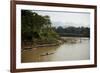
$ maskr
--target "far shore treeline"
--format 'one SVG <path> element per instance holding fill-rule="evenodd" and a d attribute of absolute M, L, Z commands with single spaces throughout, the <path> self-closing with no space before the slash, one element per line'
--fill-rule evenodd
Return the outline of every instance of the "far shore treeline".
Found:
<path fill-rule="evenodd" d="M 72 26 L 68 27 L 65 28 L 61 26 L 57 27 L 52 27 L 52 23 L 49 16 L 47 14 L 46 16 L 40 15 L 37 13 L 30 10 L 21 10 L 21 33 L 22 43 L 26 41 L 32 41 L 32 42 L 33 45 L 40 44 L 50 43 L 48 44 L 53 43 L 58 43 L 58 40 L 60 40 L 60 37 L 90 37 L 90 28 L 88 27 L 76 27 Z"/>
<path fill-rule="evenodd" d="M 76 27 L 70 26 L 65 28 L 60 26 L 56 28 L 54 26 L 53 29 L 54 30 L 60 35 L 58 36 L 67 37 L 90 37 L 90 28 L 86 27 Z"/>

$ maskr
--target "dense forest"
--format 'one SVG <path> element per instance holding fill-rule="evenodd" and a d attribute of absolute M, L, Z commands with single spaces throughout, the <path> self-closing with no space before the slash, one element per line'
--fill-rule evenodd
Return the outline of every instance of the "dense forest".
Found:
<path fill-rule="evenodd" d="M 41 44 L 47 44 L 45 43 L 50 44 L 55 43 L 59 43 L 59 41 L 60 37 L 64 36 L 65 37 L 91 37 L 89 36 L 90 34 L 90 28 L 86 27 L 74 27 L 72 26 L 64 28 L 62 26 L 56 27 L 52 27 L 52 23 L 49 16 L 47 14 L 46 16 L 40 15 L 37 13 L 30 10 L 22 10 L 21 13 L 21 33 L 22 43 L 24 43 L 26 41 L 32 42 L 32 45 Z"/>
<path fill-rule="evenodd" d="M 86 27 L 74 27 L 72 26 L 64 28 L 60 26 L 56 28 L 54 26 L 53 29 L 54 30 L 60 35 L 58 36 L 64 36 L 67 37 L 65 36 L 70 37 L 90 37 L 90 28 Z"/>
<path fill-rule="evenodd" d="M 57 43 L 57 40 L 59 36 L 58 35 L 51 27 L 51 23 L 50 18 L 49 16 L 43 16 L 38 14 L 38 13 L 26 10 L 22 10 L 21 13 L 21 21 L 22 19 L 21 26 L 21 30 L 22 42 L 28 41 L 32 41 L 34 45 L 35 44 L 37 43 L 37 44 L 41 43 L 39 44 L 44 43 Z"/>

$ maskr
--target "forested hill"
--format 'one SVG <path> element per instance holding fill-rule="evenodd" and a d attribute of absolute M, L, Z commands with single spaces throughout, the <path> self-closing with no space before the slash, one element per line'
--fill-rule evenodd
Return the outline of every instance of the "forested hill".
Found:
<path fill-rule="evenodd" d="M 72 26 L 64 28 L 65 27 L 58 26 L 60 27 L 55 27 L 57 28 L 53 27 L 53 29 L 61 36 L 66 36 L 71 37 L 69 36 L 74 37 L 90 37 L 90 28 L 88 27 L 74 27 Z"/>

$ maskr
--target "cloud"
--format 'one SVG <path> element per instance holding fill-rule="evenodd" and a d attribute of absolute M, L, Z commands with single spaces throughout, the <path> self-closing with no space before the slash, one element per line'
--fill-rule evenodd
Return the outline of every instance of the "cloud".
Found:
<path fill-rule="evenodd" d="M 50 18 L 52 25 L 53 26 L 57 27 L 60 26 L 65 26 L 65 27 L 69 26 L 82 27 L 82 26 L 85 27 L 89 27 L 90 25 L 90 13 L 74 12 L 61 12 L 57 11 L 59 12 L 55 11 L 57 12 L 53 11 L 45 11 L 41 10 L 43 11 L 40 10 L 36 11 L 38 10 L 33 10 L 33 12 L 35 12 L 39 14 L 40 15 L 44 15 L 42 16 L 48 15 Z"/>

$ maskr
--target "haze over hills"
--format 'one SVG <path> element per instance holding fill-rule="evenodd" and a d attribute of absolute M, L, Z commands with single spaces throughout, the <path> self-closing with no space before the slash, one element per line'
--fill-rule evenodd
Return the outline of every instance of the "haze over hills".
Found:
<path fill-rule="evenodd" d="M 88 25 L 84 24 L 84 26 L 82 26 L 82 23 L 78 23 L 66 22 L 56 21 L 52 21 L 52 26 L 57 28 L 58 27 L 60 26 L 64 28 L 72 26 L 75 27 L 91 27 Z M 79 26 L 76 25 L 81 25 Z"/>
<path fill-rule="evenodd" d="M 40 15 L 45 16 L 49 16 L 50 20 L 52 24 L 52 26 L 56 27 L 60 26 L 65 27 L 71 27 L 69 26 L 78 27 L 90 27 L 90 13 L 84 12 L 85 13 L 79 12 L 71 12 L 63 11 L 61 12 L 57 11 L 59 12 L 55 11 L 51 11 L 39 10 L 34 10 L 31 12 L 35 12 L 39 14 Z"/>

